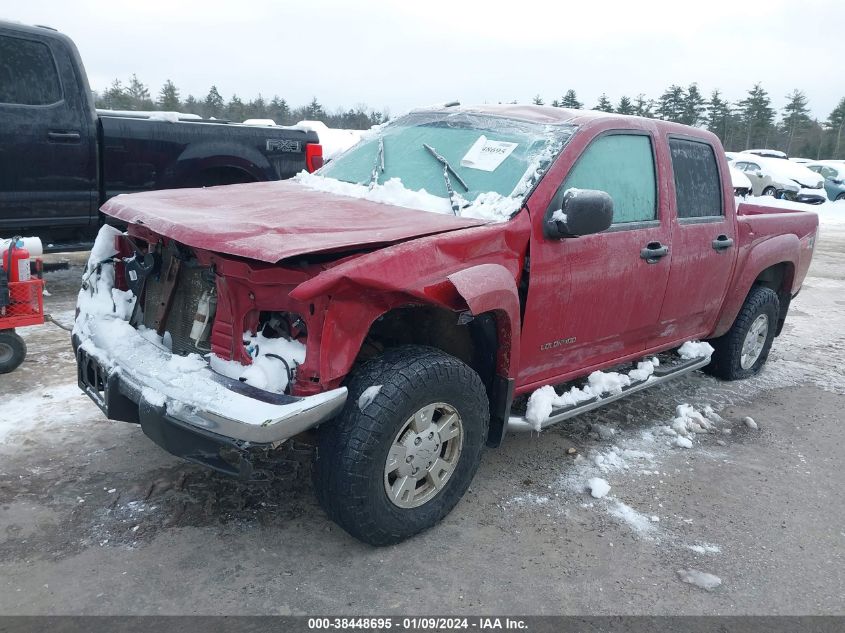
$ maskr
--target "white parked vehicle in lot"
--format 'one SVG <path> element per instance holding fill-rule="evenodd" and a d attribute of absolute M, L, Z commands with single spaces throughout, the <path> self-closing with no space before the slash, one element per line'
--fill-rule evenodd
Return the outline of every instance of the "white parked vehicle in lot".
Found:
<path fill-rule="evenodd" d="M 752 194 L 753 188 L 751 181 L 744 172 L 738 169 L 729 163 L 729 169 L 732 183 L 735 195 L 743 197 Z"/>
<path fill-rule="evenodd" d="M 827 198 L 824 188 L 824 178 L 800 164 L 780 158 L 772 158 L 747 152 L 734 154 L 733 166 L 746 173 L 755 188 L 754 195 L 770 195 L 809 204 L 822 204 Z"/>
<path fill-rule="evenodd" d="M 734 169 L 744 174 L 751 183 L 753 196 L 760 196 L 782 197 L 784 193 L 797 194 L 800 189 L 799 185 L 793 182 L 788 178 L 777 178 L 776 173 L 765 166 L 760 157 L 748 154 L 733 153 L 731 165 Z"/>

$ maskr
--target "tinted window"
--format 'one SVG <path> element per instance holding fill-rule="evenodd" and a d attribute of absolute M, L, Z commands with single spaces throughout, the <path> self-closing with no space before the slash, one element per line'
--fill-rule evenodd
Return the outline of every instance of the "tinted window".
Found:
<path fill-rule="evenodd" d="M 31 105 L 41 105 L 55 103 L 61 99 L 61 92 L 59 80 L 51 52 L 45 44 L 11 37 L 0 36 L 0 103 Z"/>
<path fill-rule="evenodd" d="M 712 147 L 707 143 L 676 139 L 669 139 L 676 193 L 678 218 L 695 218 L 723 215 L 721 182 L 715 155 Z"/>
<path fill-rule="evenodd" d="M 656 218 L 656 184 L 654 160 L 650 137 L 643 135 L 612 134 L 598 138 L 587 148 L 570 171 L 562 186 L 563 191 L 571 188 L 601 190 L 608 193 L 614 201 L 614 223 L 622 223 L 652 220 Z"/>

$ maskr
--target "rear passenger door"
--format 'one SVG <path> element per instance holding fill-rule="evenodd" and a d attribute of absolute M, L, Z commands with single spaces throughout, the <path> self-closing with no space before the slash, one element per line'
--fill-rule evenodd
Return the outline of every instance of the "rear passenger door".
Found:
<path fill-rule="evenodd" d="M 729 174 L 721 172 L 714 147 L 706 142 L 696 139 L 668 137 L 674 183 L 671 267 L 666 295 L 661 309 L 662 343 L 703 337 L 711 333 L 726 293 L 736 259 L 736 223 L 733 213 L 727 214 L 726 210 L 733 209 L 732 188 L 723 186 L 723 182 L 729 182 Z"/>
<path fill-rule="evenodd" d="M 8 233 L 19 228 L 34 229 L 38 227 L 81 227 L 88 224 L 96 205 L 96 152 L 94 130 L 85 115 L 86 102 L 80 92 L 70 54 L 54 38 L 0 29 L 0 233 Z"/>

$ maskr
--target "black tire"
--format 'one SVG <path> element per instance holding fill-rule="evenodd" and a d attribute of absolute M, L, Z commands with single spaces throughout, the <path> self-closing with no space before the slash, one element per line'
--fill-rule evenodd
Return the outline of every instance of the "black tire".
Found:
<path fill-rule="evenodd" d="M 845 201 L 845 193 L 841 193 L 836 197 L 836 201 Z"/>
<path fill-rule="evenodd" d="M 485 387 L 477 373 L 458 359 L 435 348 L 419 346 L 404 346 L 389 350 L 355 370 L 347 385 L 349 392 L 345 407 L 336 419 L 320 427 L 313 471 L 315 490 L 319 502 L 330 518 L 357 539 L 375 546 L 395 544 L 433 526 L 452 510 L 470 485 L 479 465 L 488 430 L 489 410 Z M 412 416 L 423 408 L 434 403 L 445 403 L 457 412 L 462 430 L 460 451 L 450 476 L 434 496 L 417 507 L 399 507 L 388 497 L 386 468 L 389 450 Z M 361 410 L 359 400 L 366 388 L 377 385 L 382 386 L 370 403 Z"/>
<path fill-rule="evenodd" d="M 22 364 L 26 356 L 27 350 L 25 342 L 21 337 L 12 330 L 2 330 L 0 333 L 0 374 L 10 373 Z"/>
<path fill-rule="evenodd" d="M 761 286 L 753 287 L 729 331 L 720 337 L 709 341 L 714 349 L 710 364 L 705 367 L 705 371 L 724 380 L 736 380 L 750 377 L 758 373 L 766 361 L 774 338 L 779 316 L 779 298 L 773 289 Z M 767 329 L 765 333 L 765 340 L 757 358 L 752 364 L 743 367 L 743 347 L 750 330 L 761 315 L 765 315 L 767 320 Z"/>
<path fill-rule="evenodd" d="M 775 187 L 769 186 L 762 191 L 762 196 L 766 196 L 777 197 L 777 191 Z"/>

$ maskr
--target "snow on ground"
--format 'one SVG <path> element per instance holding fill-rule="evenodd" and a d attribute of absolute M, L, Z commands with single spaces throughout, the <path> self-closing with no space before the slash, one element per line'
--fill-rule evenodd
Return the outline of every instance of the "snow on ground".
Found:
<path fill-rule="evenodd" d="M 712 590 L 720 586 L 722 582 L 719 577 L 709 573 L 693 569 L 686 570 L 682 569 L 677 571 L 677 575 L 681 581 L 706 590 Z"/>
<path fill-rule="evenodd" d="M 9 444 L 18 442 L 26 433 L 47 428 L 72 424 L 89 414 L 94 408 L 93 403 L 80 390 L 75 381 L 74 382 L 45 390 L 41 385 L 22 394 L 3 400 L 0 404 L 0 444 Z"/>

